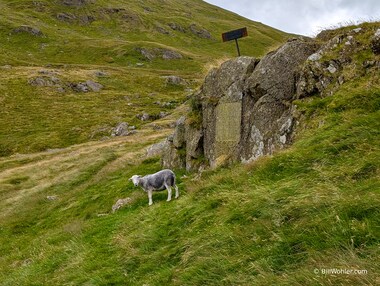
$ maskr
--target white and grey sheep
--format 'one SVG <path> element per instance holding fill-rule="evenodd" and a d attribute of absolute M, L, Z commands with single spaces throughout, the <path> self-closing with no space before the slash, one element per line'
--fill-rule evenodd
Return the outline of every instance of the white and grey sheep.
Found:
<path fill-rule="evenodd" d="M 139 186 L 146 192 L 148 193 L 149 206 L 153 204 L 152 195 L 153 191 L 161 191 L 167 189 L 168 191 L 168 196 L 167 201 L 171 201 L 172 191 L 173 186 L 175 190 L 175 198 L 179 198 L 179 193 L 178 188 L 175 183 L 176 179 L 174 172 L 168 169 L 165 169 L 153 174 L 150 174 L 145 176 L 133 175 L 130 179 L 136 187 Z"/>

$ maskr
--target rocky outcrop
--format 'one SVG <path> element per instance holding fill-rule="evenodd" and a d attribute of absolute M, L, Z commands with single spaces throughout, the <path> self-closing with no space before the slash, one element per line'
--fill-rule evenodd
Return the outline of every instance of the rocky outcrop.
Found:
<path fill-rule="evenodd" d="M 78 92 L 100 92 L 104 87 L 103 85 L 97 82 L 91 81 L 93 80 L 88 80 L 84 82 L 67 82 L 59 78 L 59 73 L 54 71 L 44 70 L 39 70 L 39 76 L 29 79 L 28 82 L 30 85 L 40 87 L 56 87 L 59 92 L 71 91 Z"/>
<path fill-rule="evenodd" d="M 182 59 L 183 57 L 181 53 L 172 50 L 157 48 L 136 48 L 135 50 L 140 53 L 144 58 L 145 59 L 151 61 L 157 58 L 161 58 L 165 60 L 175 60 Z"/>
<path fill-rule="evenodd" d="M 380 54 L 380 29 L 377 30 L 370 39 L 370 46 L 363 41 L 363 35 L 367 32 L 365 28 L 360 27 L 333 35 L 334 31 L 325 31 L 316 37 L 321 38 L 326 41 L 316 52 L 310 55 L 300 71 L 297 85 L 296 98 L 300 99 L 318 94 L 322 96 L 330 96 L 344 83 L 353 79 L 362 73 L 366 73 L 371 68 L 380 66 L 379 61 L 371 60 L 365 60 L 361 63 L 358 62 L 357 56 L 363 53 L 363 50 L 368 50 L 369 55 L 371 50 L 375 55 Z M 359 63 L 362 67 L 358 67 Z"/>
<path fill-rule="evenodd" d="M 269 54 L 260 61 L 250 76 L 245 82 L 244 91 L 245 96 L 242 100 L 242 114 L 240 138 L 238 149 L 234 158 L 243 161 L 252 161 L 265 154 L 272 154 L 274 150 L 283 148 L 287 145 L 291 143 L 293 127 L 295 122 L 292 113 L 292 101 L 295 91 L 297 71 L 300 66 L 318 47 L 313 41 L 293 40 L 280 47 L 277 51 Z"/>
<path fill-rule="evenodd" d="M 189 30 L 195 35 L 201 38 L 207 39 L 211 39 L 212 37 L 210 32 L 203 28 L 196 25 L 197 24 L 192 24 L 189 26 Z"/>
<path fill-rule="evenodd" d="M 292 100 L 296 90 L 296 78 L 299 66 L 312 54 L 318 49 L 318 45 L 313 41 L 299 39 L 290 41 L 275 51 L 270 53 L 260 60 L 250 57 L 239 57 L 223 63 L 220 68 L 211 70 L 207 76 L 200 90 L 193 99 L 192 110 L 186 119 L 179 119 L 173 136 L 168 139 L 162 162 L 163 166 L 172 168 L 185 166 L 187 170 L 196 170 L 204 165 L 214 167 L 226 162 L 235 161 L 248 162 L 282 148 L 291 143 L 293 129 L 295 122 L 292 112 Z"/>
<path fill-rule="evenodd" d="M 172 23 L 168 23 L 168 25 L 172 30 L 184 33 L 187 33 L 188 31 L 196 36 L 200 38 L 207 39 L 212 39 L 212 36 L 210 32 L 204 28 L 194 23 L 187 27 L 189 28 L 184 27 L 177 23 L 171 22 Z"/>
<path fill-rule="evenodd" d="M 40 36 L 38 37 L 45 36 L 39 28 L 23 25 L 13 29 L 12 32 L 12 33 L 16 34 L 23 33 L 29 34 L 33 36 Z"/>
<path fill-rule="evenodd" d="M 133 134 L 137 132 L 135 126 L 131 126 L 126 122 L 120 122 L 116 127 L 112 128 L 111 133 L 111 137 L 120 136 L 127 136 Z"/>
<path fill-rule="evenodd" d="M 294 130 L 298 124 L 302 129 L 302 114 L 297 111 L 293 101 L 316 95 L 320 97 L 332 96 L 342 85 L 373 74 L 379 74 L 380 66 L 380 29 L 376 26 L 364 24 L 355 28 L 345 27 L 341 29 L 323 31 L 314 39 L 298 39 L 290 40 L 278 49 L 268 54 L 260 60 L 249 57 L 239 57 L 225 62 L 217 69 L 212 69 L 207 75 L 201 88 L 190 100 L 191 111 L 178 121 L 174 134 L 168 138 L 162 161 L 164 167 L 177 168 L 186 167 L 187 170 L 198 170 L 204 167 L 215 167 L 228 162 L 249 162 L 287 146 L 294 140 Z"/>
<path fill-rule="evenodd" d="M 380 27 L 375 33 L 371 40 L 371 48 L 374 54 L 379 55 L 380 55 Z"/>

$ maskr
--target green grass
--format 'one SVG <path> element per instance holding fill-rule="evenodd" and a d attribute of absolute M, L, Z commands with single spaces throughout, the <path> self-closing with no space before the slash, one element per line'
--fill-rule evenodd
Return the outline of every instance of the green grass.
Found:
<path fill-rule="evenodd" d="M 168 86 L 160 76 L 173 74 L 180 75 L 191 82 L 190 88 L 198 85 L 207 66 L 233 52 L 224 52 L 225 47 L 215 48 L 216 42 L 185 37 L 179 32 L 165 44 L 174 46 L 189 57 L 171 66 L 161 61 L 147 62 L 139 69 L 133 65 L 141 59 L 133 51 L 135 43 L 127 43 L 127 39 L 160 46 L 163 42 L 151 43 L 152 39 L 166 36 L 151 33 L 157 20 L 159 24 L 175 21 L 184 25 L 196 20 L 207 28 L 216 23 L 222 11 L 198 1 L 182 3 L 171 1 L 171 13 L 159 22 L 163 11 L 155 1 L 145 1 L 157 14 L 139 14 L 146 22 L 140 30 L 150 32 L 141 35 L 118 18 L 112 19 L 107 15 L 90 25 L 62 24 L 60 33 L 54 29 L 55 13 L 64 11 L 77 14 L 92 13 L 99 18 L 100 8 L 106 1 L 99 0 L 93 5 L 76 9 L 53 5 L 51 1 L 39 1 L 42 11 L 36 10 L 35 1 L 8 1 L 0 4 L 0 8 L 7 16 L 1 19 L 0 35 L 7 40 L 0 54 L 0 64 L 13 64 L 13 68 L 1 67 L 0 102 L 4 107 L 0 115 L 0 210 L 0 285 L 377 285 L 379 271 L 380 205 L 379 76 L 375 69 L 364 74 L 362 62 L 374 56 L 364 51 L 354 58 L 351 68 L 343 71 L 347 75 L 346 82 L 327 97 L 314 96 L 296 102 L 302 118 L 294 145 L 287 149 L 247 165 L 236 165 L 203 172 L 201 177 L 176 170 L 181 197 L 166 203 L 166 193 L 154 193 L 154 206 L 148 207 L 147 195 L 127 181 L 131 175 L 152 173 L 160 169 L 159 158 L 145 158 L 145 147 L 162 139 L 171 131 L 163 128 L 158 133 L 135 119 L 135 113 L 160 111 L 154 101 L 174 101 L 179 105 L 184 99 L 185 88 Z M 99 93 L 57 93 L 54 87 L 33 87 L 27 84 L 28 79 L 37 75 L 40 69 L 57 70 L 62 81 L 82 81 L 95 78 L 106 87 Z M 106 135 L 108 129 L 122 120 L 137 124 L 140 132 L 130 137 L 72 145 Z M 9 28 L 25 23 L 24 18 L 34 24 L 41 23 L 48 38 L 31 38 L 26 35 L 9 36 Z M 263 37 L 252 49 L 262 47 L 261 53 L 271 45 L 282 41 L 285 35 L 251 22 Z M 215 31 L 228 29 L 231 24 L 250 24 L 233 14 L 226 13 Z M 367 270 L 366 274 L 348 274 L 326 275 L 321 272 L 331 268 L 353 270 Z M 115 5 L 137 12 L 143 9 L 137 2 L 111 1 L 107 7 Z M 130 197 L 133 202 L 114 213 L 110 212 L 112 205 L 120 198 Z M 210 26 L 206 26 L 206 14 L 194 14 L 197 19 L 190 18 L 182 11 L 203 11 L 205 6 Z M 109 76 L 97 78 L 93 75 L 95 70 L 105 70 Z M 47 53 L 38 50 L 42 42 L 48 42 Z M 107 44 L 98 40 L 108 34 L 111 39 Z M 72 54 L 80 43 L 83 52 Z M 33 152 L 58 147 L 67 147 L 38 153 Z M 328 58 L 337 57 L 338 48 Z M 29 45 L 20 42 L 30 38 Z M 15 152 L 31 153 L 22 155 Z"/>
<path fill-rule="evenodd" d="M 62 284 L 75 285 L 85 284 L 98 285 L 335 285 L 375 285 L 380 268 L 378 260 L 379 252 L 380 223 L 379 200 L 380 180 L 379 109 L 378 100 L 380 93 L 377 85 L 368 86 L 368 80 L 364 78 L 344 85 L 334 96 L 322 99 L 316 97 L 304 102 L 299 108 L 307 117 L 304 122 L 305 127 L 291 148 L 248 165 L 236 165 L 203 173 L 201 179 L 193 181 L 193 176 L 182 178 L 183 172 L 176 170 L 181 197 L 168 203 L 165 192 L 154 194 L 154 205 L 148 208 L 146 195 L 132 186 L 128 179 L 131 175 L 151 173 L 160 169 L 159 159 L 149 159 L 136 164 L 131 162 L 116 170 L 99 175 L 106 166 L 118 160 L 123 152 L 107 148 L 95 153 L 99 158 L 89 165 L 78 167 L 76 175 L 49 187 L 33 196 L 20 198 L 16 205 L 4 205 L 4 210 L 13 209 L 2 217 L 0 231 L 2 257 L 0 261 L 2 285 Z M 9 191 L 22 190 L 32 177 L 21 174 L 1 183 L 12 186 Z M 331 269 L 366 270 L 368 274 L 346 275 L 324 275 L 314 270 Z M 111 205 L 119 198 L 128 196 L 133 199 L 133 203 L 111 215 Z M 58 195 L 58 200 L 48 201 L 46 195 Z M 354 104 L 356 100 L 366 103 L 362 105 Z"/>

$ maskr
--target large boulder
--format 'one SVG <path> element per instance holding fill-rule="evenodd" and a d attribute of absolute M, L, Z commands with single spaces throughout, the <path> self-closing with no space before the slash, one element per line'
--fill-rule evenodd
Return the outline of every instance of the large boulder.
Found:
<path fill-rule="evenodd" d="M 318 46 L 314 41 L 298 39 L 289 41 L 277 50 L 268 54 L 261 60 L 250 57 L 240 57 L 227 61 L 218 68 L 212 69 L 208 74 L 199 92 L 193 97 L 192 110 L 188 115 L 184 127 L 179 125 L 174 133 L 176 137 L 186 138 L 179 140 L 168 140 L 167 148 L 162 161 L 165 167 L 178 167 L 185 165 L 187 170 L 196 170 L 203 167 L 203 165 L 214 167 L 232 161 L 248 162 L 282 148 L 291 142 L 294 123 L 292 103 L 296 89 L 296 80 L 299 66 L 312 54 L 317 50 Z M 185 151 L 185 156 L 179 156 Z"/>
<path fill-rule="evenodd" d="M 260 61 L 250 76 L 245 82 L 244 92 L 245 96 L 242 100 L 242 115 L 240 141 L 236 154 L 241 161 L 250 161 L 266 154 L 271 154 L 274 150 L 282 148 L 291 142 L 292 132 L 294 121 L 291 110 L 292 106 L 292 102 L 296 89 L 296 77 L 299 67 L 309 56 L 315 52 L 318 47 L 313 41 L 303 40 L 296 39 L 288 42 L 282 46 L 276 51 L 268 54 Z"/>

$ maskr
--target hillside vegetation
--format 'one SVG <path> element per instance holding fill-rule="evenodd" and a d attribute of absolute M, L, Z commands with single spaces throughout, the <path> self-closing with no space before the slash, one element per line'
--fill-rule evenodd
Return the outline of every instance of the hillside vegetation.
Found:
<path fill-rule="evenodd" d="M 0 277 L 1 285 L 378 285 L 380 269 L 379 255 L 380 219 L 380 139 L 380 78 L 377 67 L 367 68 L 364 63 L 379 61 L 379 57 L 371 52 L 369 40 L 380 23 L 363 24 L 356 48 L 343 55 L 350 59 L 343 70 L 346 81 L 340 85 L 331 84 L 322 95 L 317 93 L 296 102 L 302 119 L 294 145 L 288 149 L 246 165 L 236 165 L 196 174 L 185 174 L 180 170 L 176 170 L 181 197 L 166 203 L 166 193 L 154 193 L 154 204 L 149 208 L 146 194 L 134 188 L 127 178 L 134 174 L 146 174 L 160 170 L 159 158 L 144 158 L 146 146 L 166 136 L 171 129 L 163 129 L 162 135 L 148 128 L 132 136 L 77 145 L 64 149 L 25 155 L 15 155 L 0 159 Z M 335 60 L 342 56 L 346 45 L 342 43 L 324 55 L 321 61 Z M 118 198 L 130 197 L 133 202 L 114 213 L 110 209 Z M 329 32 L 327 40 L 357 27 L 347 27 Z M 332 269 L 346 272 L 326 273 Z"/>
<path fill-rule="evenodd" d="M 0 157 L 18 153 L 29 153 L 64 147 L 110 136 L 112 128 L 123 121 L 140 128 L 144 123 L 136 115 L 149 114 L 148 122 L 169 113 L 186 99 L 200 83 L 210 66 L 236 55 L 235 43 L 222 43 L 220 33 L 246 26 L 250 36 L 240 41 L 241 50 L 244 55 L 260 56 L 285 41 L 289 35 L 259 23 L 253 22 L 199 0 L 185 1 L 164 0 L 160 1 L 90 0 L 66 0 L 48 1 L 13 0 L 0 2 L 1 17 L 0 22 L 0 102 L 2 106 L 0 117 Z M 95 91 L 83 84 L 89 81 L 96 84 Z M 178 76 L 183 81 L 170 81 L 167 76 Z"/>

